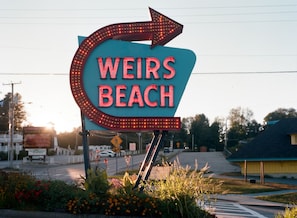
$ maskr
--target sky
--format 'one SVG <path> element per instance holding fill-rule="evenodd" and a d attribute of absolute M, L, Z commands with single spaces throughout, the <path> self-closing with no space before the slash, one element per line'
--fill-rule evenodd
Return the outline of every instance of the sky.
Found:
<path fill-rule="evenodd" d="M 53 0 L 49 1 L 41 0 L 0 0 L 0 99 L 12 90 L 11 83 L 15 83 L 14 92 L 21 93 L 27 115 L 27 124 L 39 126 L 53 125 L 58 132 L 71 131 L 73 127 L 79 127 L 81 122 L 79 109 L 71 93 L 69 81 L 69 72 L 72 59 L 78 47 L 77 36 L 88 36 L 97 30 L 107 25 L 125 22 L 149 21 L 150 17 L 148 7 L 152 8 L 180 23 L 184 26 L 181 34 L 169 42 L 166 46 L 191 50 L 196 54 L 197 60 L 175 115 L 183 118 L 203 113 L 212 123 L 216 117 L 226 118 L 232 108 L 242 107 L 253 111 L 255 120 L 261 124 L 267 114 L 279 108 L 297 108 L 297 4 L 295 0 L 193 0 L 180 1 L 176 0 L 149 1 L 129 0 L 125 1 L 119 0 L 100 1 L 96 0 Z"/>

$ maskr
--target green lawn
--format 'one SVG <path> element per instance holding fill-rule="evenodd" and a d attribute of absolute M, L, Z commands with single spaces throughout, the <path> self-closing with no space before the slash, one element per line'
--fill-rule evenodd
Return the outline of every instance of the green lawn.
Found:
<path fill-rule="evenodd" d="M 225 193 L 232 194 L 242 194 L 255 193 L 266 192 L 283 190 L 290 189 L 297 189 L 297 186 L 293 186 L 284 184 L 268 183 L 263 184 L 246 182 L 242 179 L 243 180 L 237 179 L 219 179 L 224 181 L 222 187 Z"/>
<path fill-rule="evenodd" d="M 257 197 L 257 199 L 268 201 L 277 202 L 287 204 L 297 205 L 297 191 L 296 193 L 292 193 L 280 195 L 267 196 Z"/>
<path fill-rule="evenodd" d="M 297 186 L 283 184 L 271 183 L 260 184 L 258 183 L 252 183 L 246 182 L 242 179 L 243 180 L 235 179 L 219 179 L 223 181 L 222 189 L 223 193 L 230 194 L 245 194 L 254 193 L 269 192 L 274 191 L 285 190 L 289 189 L 292 190 L 296 190 L 296 193 L 292 193 L 288 194 L 258 197 L 258 199 L 269 201 L 278 202 L 288 204 L 297 204 Z"/>

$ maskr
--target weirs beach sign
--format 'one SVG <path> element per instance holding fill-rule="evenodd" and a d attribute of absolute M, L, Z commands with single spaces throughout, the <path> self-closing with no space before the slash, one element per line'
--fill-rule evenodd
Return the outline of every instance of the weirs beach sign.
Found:
<path fill-rule="evenodd" d="M 181 126 L 180 117 L 174 117 L 177 108 L 196 60 L 195 54 L 191 50 L 163 46 L 182 32 L 184 26 L 150 8 L 152 21 L 114 24 L 103 27 L 87 37 L 79 37 L 79 45 L 72 62 L 70 72 L 70 85 L 75 100 L 86 118 L 86 129 L 129 130 L 178 130 Z M 151 45 L 136 43 L 131 41 L 144 41 L 151 40 Z"/>

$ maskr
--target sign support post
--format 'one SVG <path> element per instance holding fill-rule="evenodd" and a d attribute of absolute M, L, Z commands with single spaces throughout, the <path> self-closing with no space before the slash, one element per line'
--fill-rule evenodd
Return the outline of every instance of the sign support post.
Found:
<path fill-rule="evenodd" d="M 89 153 L 88 138 L 87 139 L 88 131 L 86 129 L 85 124 L 85 120 L 84 115 L 81 110 L 81 115 L 82 131 L 81 133 L 82 137 L 83 148 L 84 162 L 86 178 L 88 177 L 88 169 L 90 169 Z"/>

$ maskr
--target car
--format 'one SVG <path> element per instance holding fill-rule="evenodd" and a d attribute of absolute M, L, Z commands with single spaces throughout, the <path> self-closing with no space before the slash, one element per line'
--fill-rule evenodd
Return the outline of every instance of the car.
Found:
<path fill-rule="evenodd" d="M 164 147 L 163 153 L 164 152 L 165 153 L 169 153 L 170 152 L 169 147 Z"/>
<path fill-rule="evenodd" d="M 101 151 L 97 154 L 101 157 L 115 157 L 116 155 L 116 153 L 110 150 L 104 150 L 102 151 Z"/>

